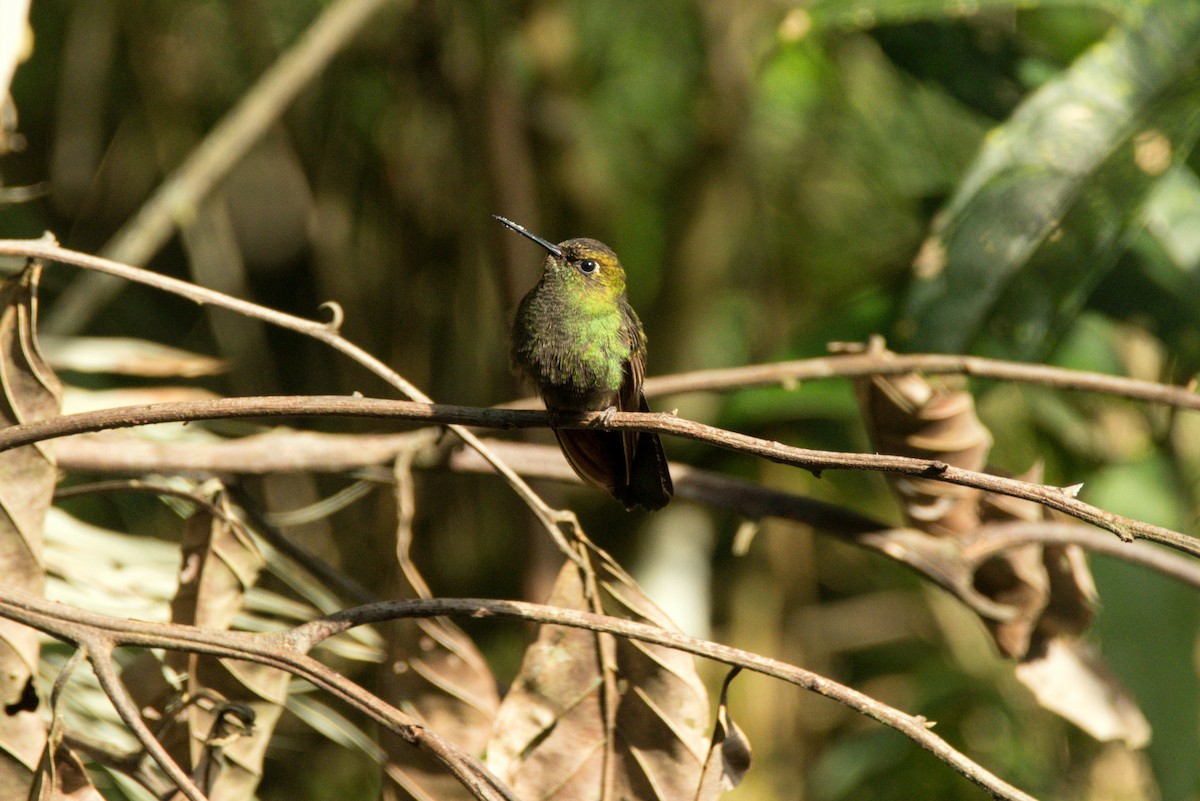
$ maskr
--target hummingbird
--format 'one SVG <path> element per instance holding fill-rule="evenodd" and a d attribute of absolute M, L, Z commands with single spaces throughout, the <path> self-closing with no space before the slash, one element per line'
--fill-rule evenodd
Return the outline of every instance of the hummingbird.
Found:
<path fill-rule="evenodd" d="M 540 281 L 526 294 L 518 306 L 512 328 L 511 359 L 514 367 L 535 384 L 548 411 L 650 411 L 642 390 L 646 359 L 646 338 L 639 318 L 627 301 L 625 272 L 612 248 L 592 238 L 577 238 L 554 244 L 507 219 L 494 215 L 499 222 L 547 250 Z M 663 508 L 673 496 L 673 485 L 659 435 L 645 432 L 553 428 L 553 432 L 568 462 L 584 482 L 607 491 L 629 510 L 640 507 L 651 511 Z"/>

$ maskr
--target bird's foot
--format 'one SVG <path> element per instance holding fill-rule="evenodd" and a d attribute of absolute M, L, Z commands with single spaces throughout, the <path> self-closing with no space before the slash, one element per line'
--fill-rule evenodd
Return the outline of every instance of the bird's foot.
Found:
<path fill-rule="evenodd" d="M 607 430 L 612 426 L 615 416 L 618 410 L 615 406 L 609 406 L 600 412 L 600 416 L 595 420 L 594 426 Z"/>

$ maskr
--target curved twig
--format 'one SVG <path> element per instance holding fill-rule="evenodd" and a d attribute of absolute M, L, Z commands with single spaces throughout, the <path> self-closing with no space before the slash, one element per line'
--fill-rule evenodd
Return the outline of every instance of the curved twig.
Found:
<path fill-rule="evenodd" d="M 1200 557 L 1200 540 L 1174 530 L 1118 515 L 1078 500 L 1070 490 L 957 468 L 943 462 L 888 455 L 821 451 L 786 445 L 680 418 L 671 414 L 604 412 L 568 413 L 555 413 L 553 425 L 566 428 L 604 427 L 609 430 L 637 430 L 683 437 L 820 473 L 830 469 L 866 470 L 922 477 L 1032 501 L 1117 534 L 1122 540 L 1145 539 Z M 510 429 L 548 426 L 550 421 L 546 412 L 460 406 L 337 396 L 262 396 L 128 406 L 58 417 L 0 430 L 0 451 L 52 438 L 106 429 L 191 420 L 315 415 L 391 419 L 442 424 Z"/>
<path fill-rule="evenodd" d="M 112 657 L 114 640 L 106 637 L 91 636 L 71 641 L 84 648 L 97 680 L 120 717 L 151 757 L 162 769 L 189 801 L 207 801 L 205 794 L 195 785 L 191 778 L 170 755 L 142 719 L 136 704 L 116 673 Z"/>
<path fill-rule="evenodd" d="M 288 671 L 337 696 L 413 744 L 431 751 L 481 799 L 513 799 L 510 793 L 482 765 L 401 712 L 305 654 L 323 640 L 356 626 L 400 618 L 448 616 L 501 617 L 588 629 L 661 645 L 775 677 L 827 697 L 900 732 L 997 798 L 1012 801 L 1033 801 L 1032 797 L 986 770 L 931 731 L 932 724 L 923 717 L 906 714 L 851 688 L 804 669 L 763 656 L 637 622 L 583 612 L 521 602 L 483 599 L 437 599 L 398 601 L 357 607 L 301 625 L 283 633 L 253 633 L 207 630 L 181 625 L 120 619 L 0 588 L 0 615 L 71 643 L 104 643 L 168 649 L 247 660 Z"/>
<path fill-rule="evenodd" d="M 921 716 L 907 714 L 849 687 L 802 668 L 767 657 L 647 624 L 591 613 L 523 602 L 481 599 L 432 599 L 428 600 L 386 602 L 354 608 L 297 627 L 289 634 L 296 642 L 309 646 L 354 626 L 398 618 L 437 616 L 441 615 L 478 618 L 501 617 L 587 629 L 668 647 L 777 678 L 833 700 L 900 732 L 986 790 L 996 798 L 1032 801 L 1032 797 L 996 776 L 955 749 L 931 730 L 934 724 Z"/>
<path fill-rule="evenodd" d="M 1032 522 L 1015 522 L 989 524 L 975 534 L 960 541 L 958 558 L 972 571 L 986 561 L 1008 550 L 1028 544 L 1073 544 L 1088 550 L 1154 571 L 1196 589 L 1200 589 L 1200 563 L 1179 558 L 1176 554 L 1146 543 L 1126 543 L 1107 536 L 1093 528 L 1069 522 L 1040 521 Z"/>
<path fill-rule="evenodd" d="M 284 633 L 252 633 L 203 629 L 191 626 L 120 619 L 0 588 L 0 616 L 36 629 L 64 641 L 86 648 L 101 684 L 122 717 L 167 773 L 182 787 L 188 786 L 169 768 L 173 762 L 145 726 L 114 671 L 110 651 L 116 645 L 167 649 L 250 661 L 287 671 L 334 695 L 412 745 L 428 752 L 480 799 L 487 801 L 517 801 L 510 791 L 477 760 L 408 715 L 306 654 L 304 644 Z M 203 795 L 188 796 L 193 801 L 203 801 Z"/>
<path fill-rule="evenodd" d="M 303 334 L 321 342 L 358 363 L 417 403 L 432 403 L 432 399 L 383 362 L 341 335 L 327 323 L 301 318 L 161 274 L 61 247 L 51 234 L 46 234 L 41 240 L 0 240 L 0 255 L 22 256 L 69 264 L 143 284 L 184 298 L 200 305 L 211 305 Z M 502 476 L 529 507 L 564 554 L 573 560 L 578 558 L 565 539 L 560 525 L 565 524 L 578 535 L 583 531 L 573 512 L 551 508 L 515 471 L 489 451 L 474 433 L 459 425 L 448 425 L 450 430 L 484 458 Z"/>
<path fill-rule="evenodd" d="M 773 517 L 814 526 L 827 534 L 899 561 L 946 588 L 950 575 L 963 588 L 971 584 L 963 558 L 970 558 L 973 567 L 1001 551 L 1027 543 L 1069 543 L 1158 572 L 1200 590 L 1200 565 L 1176 553 L 1147 543 L 1127 544 L 1089 526 L 1070 523 L 1035 522 L 989 525 L 988 535 L 961 541 L 922 534 L 915 551 L 908 530 L 817 499 L 674 462 L 671 467 L 677 497 L 711 505 L 750 519 Z M 131 438 L 78 437 L 56 443 L 56 460 L 66 470 L 150 473 L 158 472 L 257 473 L 297 470 L 337 471 L 379 464 L 412 445 L 414 433 L 386 434 L 330 434 L 290 431 L 211 443 L 166 444 Z M 579 480 L 555 446 L 489 439 L 487 445 L 526 478 L 539 478 L 578 484 Z M 491 473 L 490 466 L 470 450 L 453 452 L 446 466 L 453 471 Z M 961 599 L 984 616 L 997 617 L 999 608 L 987 611 L 954 590 Z M 958 563 L 954 571 L 931 572 L 930 564 Z M 345 596 L 357 603 L 368 603 L 376 599 L 358 595 Z"/>
<path fill-rule="evenodd" d="M 974 377 L 1039 385 L 1068 390 L 1103 394 L 1193 410 L 1200 410 L 1200 397 L 1191 386 L 1175 386 L 1124 377 L 1057 367 L 971 356 L 936 354 L 876 354 L 868 352 L 836 355 L 801 360 L 708 370 L 645 379 L 644 390 L 647 397 L 761 386 L 781 385 L 792 387 L 803 381 L 834 378 L 854 378 L 912 373 L 933 374 L 964 374 Z"/>

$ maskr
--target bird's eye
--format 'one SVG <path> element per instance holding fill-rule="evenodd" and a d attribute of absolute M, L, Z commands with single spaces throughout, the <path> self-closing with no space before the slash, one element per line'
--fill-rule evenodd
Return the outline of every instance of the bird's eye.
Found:
<path fill-rule="evenodd" d="M 578 264 L 578 268 L 583 274 L 590 275 L 597 271 L 599 266 L 597 261 L 593 259 L 583 259 Z"/>

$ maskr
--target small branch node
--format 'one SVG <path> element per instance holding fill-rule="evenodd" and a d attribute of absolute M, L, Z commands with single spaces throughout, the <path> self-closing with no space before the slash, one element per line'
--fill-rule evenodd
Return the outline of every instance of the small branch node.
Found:
<path fill-rule="evenodd" d="M 1062 494 L 1070 498 L 1076 498 L 1079 494 L 1084 486 L 1083 482 L 1059 488 Z"/>

